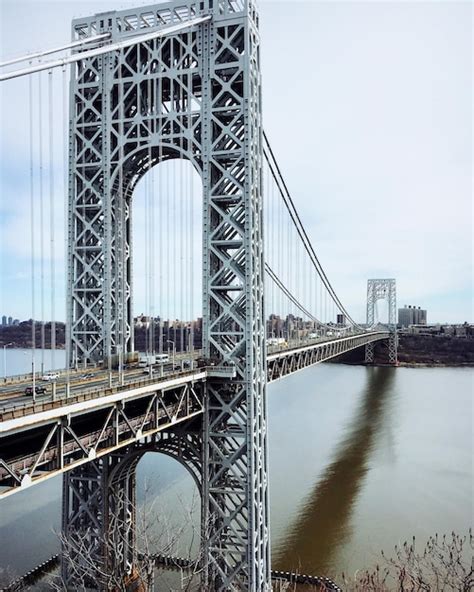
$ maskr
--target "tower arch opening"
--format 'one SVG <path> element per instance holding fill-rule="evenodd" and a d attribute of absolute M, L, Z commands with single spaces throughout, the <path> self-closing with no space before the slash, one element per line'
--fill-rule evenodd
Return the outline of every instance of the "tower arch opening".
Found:
<path fill-rule="evenodd" d="M 129 295 L 129 318 L 133 319 L 127 351 L 154 354 L 167 352 L 178 360 L 182 353 L 192 354 L 202 346 L 202 183 L 198 168 L 178 150 L 164 152 L 161 147 L 155 149 L 152 158 L 153 166 L 147 166 L 149 151 L 138 175 L 131 180 L 130 185 L 133 189 L 127 196 L 130 211 L 127 226 L 127 234 L 129 247 L 127 275 L 133 280 Z"/>

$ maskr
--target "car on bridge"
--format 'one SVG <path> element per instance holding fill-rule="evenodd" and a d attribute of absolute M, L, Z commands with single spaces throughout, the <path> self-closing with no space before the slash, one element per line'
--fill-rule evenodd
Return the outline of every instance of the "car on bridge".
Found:
<path fill-rule="evenodd" d="M 201 357 L 196 359 L 197 368 L 201 368 L 210 366 L 214 366 L 218 365 L 220 360 L 217 358 L 209 358 Z"/>
<path fill-rule="evenodd" d="M 46 387 L 40 385 L 36 385 L 34 390 L 35 394 L 45 394 L 47 391 Z M 29 386 L 25 388 L 24 394 L 28 396 L 34 395 L 33 394 L 33 386 Z"/>
<path fill-rule="evenodd" d="M 89 379 L 94 377 L 94 373 L 88 372 L 90 373 L 86 373 L 80 376 L 82 377 L 79 378 L 84 379 Z"/>
<path fill-rule="evenodd" d="M 44 381 L 53 381 L 59 379 L 60 375 L 59 372 L 47 372 L 40 378 Z"/>

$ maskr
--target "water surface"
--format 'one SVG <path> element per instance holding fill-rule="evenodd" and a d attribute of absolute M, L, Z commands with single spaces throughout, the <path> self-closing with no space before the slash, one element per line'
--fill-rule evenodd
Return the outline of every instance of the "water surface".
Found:
<path fill-rule="evenodd" d="M 473 369 L 451 368 L 375 368 L 322 364 L 269 385 L 269 426 L 270 498 L 273 568 L 336 576 L 374 565 L 380 560 L 380 549 L 390 553 L 396 544 L 412 537 L 422 540 L 435 533 L 466 532 L 473 519 Z M 0 540 L 9 542 L 0 546 L 0 566 L 10 566 L 17 572 L 24 572 L 58 550 L 57 530 L 60 524 L 61 480 L 56 478 L 6 499 L 0 505 Z M 185 469 L 174 460 L 158 454 L 149 454 L 138 464 L 139 497 L 158 495 L 162 517 L 174 514 L 177 522 L 189 519 L 187 512 L 195 493 L 194 484 Z M 183 545 L 187 548 L 192 537 L 187 531 Z"/>

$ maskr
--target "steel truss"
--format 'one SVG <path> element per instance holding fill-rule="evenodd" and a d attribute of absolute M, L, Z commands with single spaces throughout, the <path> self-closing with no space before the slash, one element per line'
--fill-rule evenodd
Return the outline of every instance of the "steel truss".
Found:
<path fill-rule="evenodd" d="M 166 434 L 171 425 L 175 432 L 184 421 L 185 431 L 190 429 L 188 420 L 194 418 L 193 425 L 198 421 L 201 431 L 205 382 L 211 374 L 214 381 L 220 376 L 221 396 L 223 400 L 230 396 L 226 392 L 229 383 L 225 379 L 235 374 L 227 367 L 210 367 L 206 369 L 166 378 L 158 382 L 147 380 L 125 386 L 79 394 L 66 400 L 32 404 L 6 412 L 2 416 L 0 456 L 0 486 L 5 488 L 0 497 L 55 475 L 73 469 L 88 460 L 94 460 L 152 435 L 157 432 Z M 271 382 L 305 368 L 378 340 L 386 340 L 390 333 L 381 331 L 350 336 L 272 352 L 267 357 L 267 381 Z M 186 445 L 174 451 L 174 455 L 189 464 Z M 20 434 L 24 443 L 20 454 L 17 443 Z"/>
<path fill-rule="evenodd" d="M 0 486 L 8 489 L 3 491 L 3 496 L 16 489 L 29 486 L 59 473 L 71 470 L 88 462 L 103 458 L 126 446 L 143 440 L 202 414 L 204 410 L 203 397 L 204 382 L 189 377 L 180 384 L 159 390 L 159 384 L 136 390 L 136 394 L 124 392 L 94 400 L 95 406 L 88 410 L 78 410 L 79 405 L 67 405 L 51 411 L 36 415 L 34 424 L 28 428 L 28 417 L 23 418 L 25 426 L 15 420 L 4 422 L 13 426 L 2 434 L 0 458 Z M 24 435 L 20 453 L 17 443 L 20 435 Z M 40 416 L 45 416 L 44 420 L 40 421 Z M 186 453 L 180 454 L 186 459 Z"/>
<path fill-rule="evenodd" d="M 268 356 L 267 373 L 267 380 L 270 381 L 276 380 L 315 364 L 326 361 L 363 346 L 367 347 L 382 339 L 389 338 L 389 332 L 373 332 L 365 334 L 355 335 L 345 338 L 332 341 L 318 343 L 308 346 L 293 349 L 286 352 L 279 352 Z"/>
<path fill-rule="evenodd" d="M 397 321 L 396 317 L 397 313 L 396 304 L 396 279 L 369 279 L 367 286 L 367 325 L 372 328 L 375 324 L 375 314 L 376 304 L 378 300 L 386 300 L 388 303 L 388 327 L 390 334 L 388 341 L 388 356 L 390 364 L 396 364 L 398 359 L 397 356 L 398 343 L 397 330 Z M 365 359 L 366 363 L 374 363 L 374 343 L 366 345 L 366 352 Z"/>
<path fill-rule="evenodd" d="M 61 573 L 63 581 L 69 590 L 99 590 L 122 589 L 126 577 L 134 573 L 140 573 L 140 560 L 137 549 L 136 516 L 136 466 L 146 452 L 159 452 L 177 458 L 190 472 L 201 490 L 202 460 L 202 446 L 201 429 L 195 430 L 191 424 L 186 430 L 179 426 L 171 427 L 166 431 L 147 438 L 141 443 L 136 443 L 101 458 L 79 466 L 66 473 L 64 480 L 63 503 L 62 554 Z"/>
<path fill-rule="evenodd" d="M 111 44 L 139 31 L 148 31 L 210 13 L 212 19 L 193 30 L 143 42 L 110 54 L 90 57 L 77 63 L 71 85 L 68 319 L 71 330 L 71 362 L 106 360 L 116 353 L 133 351 L 132 308 L 131 197 L 138 180 L 159 161 L 187 157 L 201 174 L 203 185 L 203 337 L 205 354 L 235 364 L 236 379 L 224 381 L 208 379 L 205 395 L 203 501 L 204 522 L 211 525 L 204 539 L 206 582 L 215 590 L 270 590 L 270 574 L 265 385 L 265 337 L 263 287 L 261 83 L 259 57 L 258 17 L 254 0 L 181 0 L 135 10 L 106 13 L 73 22 L 73 39 L 110 32 Z"/>

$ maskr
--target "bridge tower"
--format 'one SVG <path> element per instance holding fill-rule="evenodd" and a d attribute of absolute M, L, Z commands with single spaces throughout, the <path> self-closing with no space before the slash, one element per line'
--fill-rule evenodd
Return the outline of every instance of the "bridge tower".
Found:
<path fill-rule="evenodd" d="M 388 345 L 389 349 L 389 364 L 397 364 L 397 349 L 398 345 L 397 330 L 396 287 L 396 280 L 392 278 L 390 279 L 369 279 L 367 285 L 367 324 L 370 328 L 376 324 L 376 303 L 380 300 L 384 300 L 388 302 L 388 326 L 390 333 L 389 341 Z M 366 363 L 374 363 L 374 343 L 366 344 L 365 357 Z"/>
<path fill-rule="evenodd" d="M 104 361 L 133 351 L 131 211 L 132 192 L 140 179 L 154 164 L 173 158 L 187 158 L 201 175 L 203 186 L 203 343 L 204 354 L 236 367 L 235 379 L 209 379 L 204 394 L 206 410 L 201 431 L 201 481 L 203 522 L 206 526 L 204 578 L 213 590 L 270 590 L 270 578 L 266 403 L 266 360 L 263 290 L 261 82 L 260 77 L 258 15 L 255 0 L 176 0 L 135 9 L 108 12 L 72 21 L 73 40 L 108 32 L 112 44 L 204 16 L 212 17 L 203 23 L 104 54 L 85 58 L 74 66 L 70 90 L 70 135 L 68 312 L 70 364 Z M 117 505 L 110 497 L 108 474 L 114 469 L 112 460 L 94 461 L 90 469 L 80 468 L 67 474 L 64 483 L 66 503 L 62 526 L 66 539 L 74 530 L 74 520 L 79 519 L 82 529 L 92 536 L 91 544 L 101 552 L 96 533 L 105 533 L 113 542 L 113 507 Z M 116 483 L 117 492 L 134 490 L 133 477 L 128 473 Z M 121 501 L 121 513 L 133 519 L 133 507 L 124 512 Z M 134 540 L 128 524 L 126 540 Z"/>

